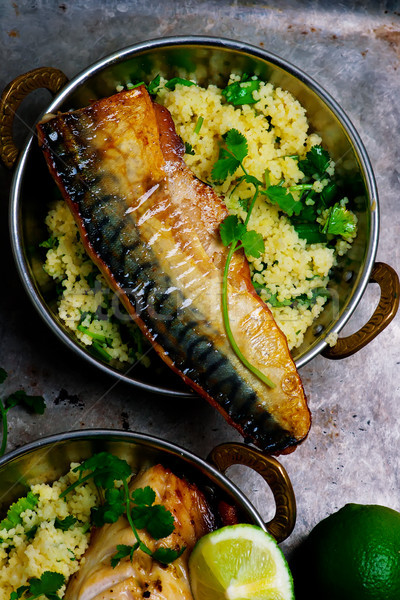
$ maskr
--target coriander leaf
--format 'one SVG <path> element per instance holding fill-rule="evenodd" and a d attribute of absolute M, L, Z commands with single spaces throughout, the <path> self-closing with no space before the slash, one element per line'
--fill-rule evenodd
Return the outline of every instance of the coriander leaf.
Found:
<path fill-rule="evenodd" d="M 356 218 L 354 214 L 338 203 L 330 209 L 329 214 L 322 231 L 327 234 L 340 235 L 345 238 L 350 237 L 355 233 L 357 225 L 356 224 Z"/>
<path fill-rule="evenodd" d="M 316 145 L 311 148 L 309 152 L 307 152 L 305 159 L 298 162 L 299 169 L 303 172 L 305 176 L 312 177 L 316 177 L 317 179 L 321 179 L 326 171 L 330 163 L 330 157 L 328 152 L 323 149 L 321 145 Z"/>
<path fill-rule="evenodd" d="M 0 384 L 4 383 L 8 375 L 4 368 L 0 368 Z"/>
<path fill-rule="evenodd" d="M 256 293 L 260 295 L 261 290 L 265 290 L 269 295 L 269 297 L 266 301 L 273 307 L 279 307 L 288 306 L 293 302 L 289 299 L 286 299 L 280 302 L 277 298 L 277 293 L 273 294 L 271 292 L 268 287 L 264 285 L 259 283 L 253 282 L 253 283 Z"/>
<path fill-rule="evenodd" d="M 186 548 L 187 547 L 183 547 L 179 550 L 173 550 L 169 548 L 161 547 L 154 552 L 153 551 L 152 557 L 161 563 L 165 564 L 169 564 L 174 561 L 182 555 Z"/>
<path fill-rule="evenodd" d="M 249 203 L 251 199 L 247 198 L 239 198 L 238 201 L 239 204 L 243 210 L 248 211 L 249 205 Z"/>
<path fill-rule="evenodd" d="M 301 202 L 295 200 L 291 193 L 286 190 L 288 189 L 278 185 L 273 186 L 269 186 L 267 190 L 262 190 L 261 193 L 267 196 L 272 204 L 277 204 L 281 210 L 287 214 L 288 216 L 292 216 L 294 214 L 298 215 L 302 211 L 302 206 Z"/>
<path fill-rule="evenodd" d="M 176 85 L 181 84 L 179 85 L 187 86 L 191 86 L 196 85 L 195 83 L 189 80 L 178 77 L 177 77 L 170 79 L 164 86 L 172 91 L 175 90 Z"/>
<path fill-rule="evenodd" d="M 25 391 L 19 390 L 8 396 L 5 401 L 5 405 L 7 408 L 11 408 L 17 405 L 21 405 L 26 407 L 30 409 L 33 413 L 38 414 L 43 414 L 45 410 L 46 406 L 45 402 L 42 396 L 35 396 L 27 395 Z"/>
<path fill-rule="evenodd" d="M 97 355 L 99 357 L 103 360 L 107 362 L 111 361 L 112 357 L 107 351 L 102 343 L 101 343 L 97 340 L 93 340 L 92 344 L 93 354 Z"/>
<path fill-rule="evenodd" d="M 46 240 L 40 243 L 39 246 L 40 247 L 46 248 L 49 249 L 54 249 L 58 247 L 59 243 L 59 239 L 56 237 L 51 236 Z"/>
<path fill-rule="evenodd" d="M 298 296 L 293 298 L 294 303 L 309 307 L 315 304 L 318 297 L 329 297 L 331 292 L 327 289 L 322 287 L 316 287 L 311 290 L 311 297 L 308 296 L 308 294 L 302 294 Z"/>
<path fill-rule="evenodd" d="M 7 512 L 6 516 L 0 523 L 0 530 L 4 529 L 9 530 L 13 528 L 18 524 L 22 523 L 21 514 L 27 510 L 33 510 L 38 503 L 38 496 L 29 491 L 27 495 L 21 498 L 11 505 Z"/>
<path fill-rule="evenodd" d="M 38 527 L 38 525 L 35 525 L 25 532 L 26 538 L 29 540 L 33 539 L 36 534 Z"/>
<path fill-rule="evenodd" d="M 248 152 L 248 146 L 247 141 L 244 135 L 240 133 L 237 129 L 231 128 L 224 136 L 224 138 L 228 149 L 239 162 L 243 161 L 243 159 L 247 156 Z"/>
<path fill-rule="evenodd" d="M 86 471 L 93 471 L 92 476 L 96 485 L 105 488 L 112 488 L 115 481 L 127 479 L 131 474 L 131 468 L 127 462 L 107 452 L 101 452 L 94 455 L 82 463 L 77 467 L 74 470 L 82 473 Z"/>
<path fill-rule="evenodd" d="M 199 116 L 198 120 L 197 120 L 195 128 L 194 127 L 194 132 L 195 134 L 199 134 L 200 131 L 204 121 L 204 118 L 201 116 Z"/>
<path fill-rule="evenodd" d="M 174 530 L 174 518 L 171 512 L 166 509 L 163 505 L 157 504 L 149 508 L 149 518 L 146 527 L 149 534 L 156 540 L 169 536 Z"/>
<path fill-rule="evenodd" d="M 121 559 L 129 555 L 132 561 L 133 554 L 139 546 L 139 542 L 133 545 L 133 546 L 120 544 L 116 546 L 117 552 L 112 556 L 111 561 L 111 565 L 113 569 L 117 566 Z"/>
<path fill-rule="evenodd" d="M 138 505 L 133 507 L 131 511 L 131 515 L 134 526 L 138 529 L 145 529 L 150 518 L 150 510 L 149 512 L 150 507 L 142 505 Z"/>
<path fill-rule="evenodd" d="M 261 254 L 265 252 L 265 245 L 263 237 L 261 234 L 253 230 L 246 231 L 242 236 L 241 239 L 246 255 L 254 257 L 259 258 Z"/>
<path fill-rule="evenodd" d="M 105 490 L 105 500 L 103 504 L 97 507 L 92 507 L 91 515 L 95 526 L 100 527 L 106 523 L 113 523 L 117 521 L 119 517 L 123 515 L 125 512 L 126 507 L 124 491 L 122 488 L 110 488 Z"/>
<path fill-rule="evenodd" d="M 323 208 L 328 208 L 332 203 L 337 193 L 337 186 L 334 182 L 329 182 L 324 188 L 320 194 L 321 204 Z"/>
<path fill-rule="evenodd" d="M 264 185 L 262 181 L 259 180 L 255 177 L 247 174 L 244 176 L 244 180 L 248 183 L 251 183 L 255 186 L 262 186 Z"/>
<path fill-rule="evenodd" d="M 132 495 L 132 499 L 136 505 L 140 505 L 151 506 L 155 502 L 156 498 L 156 494 L 154 490 L 149 486 L 144 487 L 146 488 L 138 488 L 134 491 Z"/>
<path fill-rule="evenodd" d="M 229 84 L 226 88 L 222 90 L 222 94 L 226 99 L 227 101 L 235 106 L 246 104 L 253 104 L 258 101 L 253 97 L 253 92 L 259 89 L 260 85 L 260 81 L 256 79 L 251 79 L 246 81 L 239 81 Z"/>
<path fill-rule="evenodd" d="M 240 161 L 236 159 L 233 155 L 224 148 L 220 148 L 218 161 L 214 165 L 212 169 L 211 174 L 212 179 L 216 182 L 222 182 L 227 178 L 229 174 L 232 175 L 234 174 L 240 165 Z"/>
<path fill-rule="evenodd" d="M 326 243 L 327 239 L 325 234 L 321 232 L 320 227 L 317 223 L 296 223 L 292 223 L 295 230 L 300 238 L 305 239 L 308 244 L 322 243 Z"/>
<path fill-rule="evenodd" d="M 159 74 L 151 80 L 147 86 L 148 93 L 151 95 L 155 95 L 158 91 L 158 89 L 160 85 L 160 76 Z"/>
<path fill-rule="evenodd" d="M 62 574 L 55 572 L 45 571 L 40 578 L 33 578 L 28 580 L 29 586 L 29 591 L 32 595 L 33 598 L 37 598 L 38 596 L 43 595 L 50 599 L 57 598 L 56 592 L 62 587 L 65 582 L 65 578 Z"/>
<path fill-rule="evenodd" d="M 92 290 L 95 286 L 96 279 L 98 272 L 94 271 L 91 271 L 88 275 L 84 277 L 91 289 L 92 287 Z"/>
<path fill-rule="evenodd" d="M 224 220 L 220 225 L 220 233 L 222 242 L 226 247 L 233 242 L 240 240 L 242 236 L 246 232 L 246 228 L 244 224 L 240 223 L 236 215 L 230 215 L 224 219 Z"/>
<path fill-rule="evenodd" d="M 77 518 L 72 515 L 69 515 L 63 519 L 58 519 L 60 518 L 56 517 L 54 523 L 54 527 L 63 531 L 67 531 L 72 527 L 74 526 L 77 521 Z"/>
<path fill-rule="evenodd" d="M 190 143 L 186 142 L 185 143 L 185 154 L 191 155 L 195 155 L 195 151 L 193 149 L 192 145 Z"/>
<path fill-rule="evenodd" d="M 26 586 L 20 586 L 15 592 L 11 592 L 10 599 L 11 600 L 17 600 L 22 597 L 25 592 L 25 591 L 29 591 L 29 585 L 24 585 Z"/>

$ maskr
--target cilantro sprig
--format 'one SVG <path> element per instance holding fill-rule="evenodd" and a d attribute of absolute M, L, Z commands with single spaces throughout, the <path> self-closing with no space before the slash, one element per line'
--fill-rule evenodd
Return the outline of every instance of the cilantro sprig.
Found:
<path fill-rule="evenodd" d="M 65 578 L 62 574 L 55 572 L 45 571 L 40 578 L 32 578 L 28 580 L 27 585 L 21 586 L 15 591 L 11 593 L 10 600 L 19 600 L 21 597 L 25 600 L 33 600 L 43 595 L 50 600 L 60 600 L 60 597 L 57 593 L 64 584 L 65 582 Z"/>
<path fill-rule="evenodd" d="M 184 551 L 185 547 L 178 550 L 166 548 L 159 548 L 153 553 L 139 536 L 138 529 L 144 529 L 156 540 L 168 537 L 174 530 L 174 516 L 164 506 L 156 503 L 156 495 L 152 487 L 139 488 L 130 493 L 128 484 L 131 474 L 131 469 L 127 462 L 107 452 L 101 452 L 88 459 L 75 468 L 74 471 L 79 472 L 79 479 L 60 494 L 60 498 L 64 497 L 75 488 L 88 480 L 92 479 L 97 486 L 103 490 L 104 501 L 102 506 L 92 508 L 92 519 L 95 526 L 100 527 L 106 523 L 115 523 L 124 513 L 137 541 L 132 545 L 119 545 L 116 552 L 111 559 L 113 569 L 123 557 L 129 556 L 131 560 L 134 553 L 138 548 L 162 564 L 168 564 L 178 558 Z M 121 487 L 115 487 L 115 481 L 123 482 Z"/>
<path fill-rule="evenodd" d="M 222 292 L 222 310 L 225 329 L 230 343 L 234 351 L 243 364 L 269 387 L 274 388 L 275 384 L 258 369 L 247 360 L 238 346 L 231 329 L 228 304 L 228 276 L 230 263 L 235 252 L 243 248 L 246 254 L 258 258 L 265 250 L 263 237 L 256 231 L 247 229 L 251 214 L 258 196 L 259 190 L 263 183 L 249 174 L 243 164 L 244 159 L 248 153 L 248 146 L 245 136 L 235 129 L 230 129 L 224 137 L 226 148 L 221 147 L 218 160 L 213 167 L 211 175 L 214 181 L 224 181 L 229 175 L 233 175 L 240 168 L 243 173 L 242 179 L 254 186 L 255 191 L 249 203 L 249 207 L 245 221 L 241 224 L 235 215 L 228 216 L 220 225 L 220 232 L 222 243 L 229 248 L 224 270 Z"/>
<path fill-rule="evenodd" d="M 0 397 L 0 419 L 2 422 L 2 440 L 0 448 L 0 457 L 4 454 L 6 449 L 8 436 L 8 411 L 12 408 L 18 405 L 22 406 L 35 414 L 43 414 L 45 410 L 46 406 L 45 402 L 42 396 L 35 396 L 26 394 L 24 390 L 19 390 L 6 397 L 3 401 Z M 2 368 L 0 368 L 0 384 L 4 383 L 7 377 L 7 372 Z"/>

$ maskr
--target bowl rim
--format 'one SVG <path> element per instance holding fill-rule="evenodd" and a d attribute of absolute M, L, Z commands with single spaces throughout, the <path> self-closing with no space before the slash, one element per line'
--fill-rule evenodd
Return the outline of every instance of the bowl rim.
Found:
<path fill-rule="evenodd" d="M 239 506 L 253 519 L 254 523 L 266 530 L 266 523 L 250 500 L 237 486 L 237 485 L 206 460 L 179 445 L 159 437 L 139 432 L 102 428 L 69 431 L 63 432 L 37 439 L 7 453 L 0 457 L 0 470 L 10 464 L 15 460 L 43 448 L 49 448 L 60 443 L 67 443 L 71 441 L 88 441 L 104 439 L 113 439 L 146 447 L 160 451 L 183 461 L 198 470 L 219 487 L 229 491 Z"/>
<path fill-rule="evenodd" d="M 38 117 L 37 122 L 47 113 L 56 110 L 76 88 L 102 69 L 145 51 L 174 46 L 205 46 L 217 49 L 227 49 L 250 55 L 273 64 L 295 77 L 310 88 L 327 106 L 338 120 L 353 146 L 365 180 L 366 190 L 369 201 L 370 223 L 370 232 L 363 271 L 350 299 L 341 316 L 327 332 L 325 338 L 294 362 L 299 370 L 327 347 L 326 337 L 330 334 L 338 334 L 350 318 L 361 299 L 369 280 L 377 251 L 379 235 L 379 200 L 376 182 L 368 154 L 358 133 L 348 116 L 332 96 L 314 79 L 292 63 L 269 51 L 237 40 L 198 35 L 189 36 L 173 36 L 146 40 L 120 49 L 98 60 L 73 77 Z M 123 372 L 103 363 L 81 347 L 69 334 L 65 332 L 50 311 L 33 284 L 24 255 L 22 242 L 23 238 L 19 214 L 22 181 L 29 152 L 35 136 L 34 131 L 28 138 L 19 157 L 11 184 L 9 222 L 12 250 L 20 277 L 30 299 L 42 318 L 63 343 L 79 356 L 113 377 L 147 391 L 169 396 L 185 398 L 191 397 L 194 393 L 164 388 L 133 379 L 127 375 L 138 363 L 131 365 Z"/>

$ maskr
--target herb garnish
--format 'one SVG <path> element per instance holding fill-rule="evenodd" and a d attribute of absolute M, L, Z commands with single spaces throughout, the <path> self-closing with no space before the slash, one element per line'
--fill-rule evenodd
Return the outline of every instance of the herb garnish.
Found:
<path fill-rule="evenodd" d="M 222 90 L 222 94 L 228 102 L 236 106 L 247 104 L 253 104 L 258 101 L 253 97 L 253 92 L 259 89 L 260 85 L 260 81 L 256 77 L 248 78 L 244 75 L 241 80 L 230 84 L 224 89 Z"/>
<path fill-rule="evenodd" d="M 235 215 L 228 216 L 220 225 L 220 232 L 222 243 L 229 248 L 223 275 L 222 300 L 222 308 L 224 324 L 228 338 L 233 349 L 238 357 L 245 366 L 271 388 L 275 387 L 274 383 L 246 359 L 235 341 L 230 325 L 228 305 L 228 280 L 229 266 L 234 252 L 243 248 L 246 254 L 258 258 L 265 249 L 264 240 L 258 232 L 246 229 L 261 186 L 264 184 L 254 177 L 248 174 L 243 164 L 243 159 L 247 156 L 248 148 L 245 136 L 235 129 L 230 129 L 224 137 L 226 148 L 221 147 L 218 160 L 213 167 L 211 175 L 214 181 L 224 181 L 229 175 L 233 175 L 240 166 L 244 174 L 241 179 L 253 185 L 255 189 L 254 195 L 250 201 L 249 207 L 245 221 L 241 223 Z"/>
<path fill-rule="evenodd" d="M 185 142 L 185 154 L 194 155 L 195 155 L 195 152 L 191 144 L 187 142 Z"/>
<path fill-rule="evenodd" d="M 60 600 L 60 598 L 56 592 L 65 584 L 65 577 L 60 573 L 45 571 L 40 578 L 32 578 L 28 580 L 28 585 L 20 586 L 15 592 L 11 592 L 10 600 L 17 600 L 21 598 L 25 600 L 33 600 L 43 595 L 50 600 Z"/>
<path fill-rule="evenodd" d="M 17 525 L 22 523 L 21 514 L 27 510 L 33 510 L 38 503 L 38 496 L 30 492 L 25 496 L 20 498 L 14 503 L 10 506 L 7 512 L 6 516 L 0 523 L 0 530 L 7 530 L 13 529 Z"/>
<path fill-rule="evenodd" d="M 0 399 L 0 420 L 2 420 L 2 442 L 0 448 L 0 456 L 2 456 L 6 449 L 8 433 L 8 429 L 7 414 L 10 409 L 18 405 L 20 405 L 26 408 L 36 414 L 43 414 L 46 406 L 45 402 L 42 396 L 37 396 L 27 395 L 25 391 L 20 390 L 11 394 L 4 400 Z M 6 371 L 2 368 L 0 368 L 0 384 L 4 383 L 4 382 L 7 377 Z"/>
<path fill-rule="evenodd" d="M 104 502 L 101 506 L 92 508 L 92 518 L 95 525 L 100 527 L 106 523 L 115 523 L 119 517 L 125 514 L 136 539 L 135 545 L 118 545 L 116 554 L 111 558 L 111 564 L 114 569 L 122 557 L 128 556 L 132 557 L 134 552 L 139 549 L 163 564 L 168 564 L 178 558 L 186 548 L 184 547 L 177 551 L 169 548 L 159 548 L 153 553 L 140 538 L 137 529 L 145 529 L 156 540 L 167 537 L 174 531 L 174 518 L 170 511 L 160 504 L 155 504 L 156 494 L 149 486 L 137 489 L 130 495 L 128 481 L 131 475 L 131 469 L 127 462 L 107 452 L 101 452 L 93 456 L 76 467 L 74 471 L 79 473 L 79 479 L 60 494 L 60 498 L 64 497 L 77 486 L 90 479 L 99 487 L 103 489 L 104 495 Z M 114 481 L 122 481 L 122 487 L 116 489 Z"/>
<path fill-rule="evenodd" d="M 195 82 L 183 78 L 177 77 L 171 79 L 165 83 L 165 87 L 172 91 L 175 90 L 176 84 L 180 84 L 184 86 L 191 86 L 196 85 Z"/>

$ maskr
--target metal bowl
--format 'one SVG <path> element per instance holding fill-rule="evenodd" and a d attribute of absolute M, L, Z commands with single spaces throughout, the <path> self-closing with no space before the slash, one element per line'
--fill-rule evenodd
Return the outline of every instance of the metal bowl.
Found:
<path fill-rule="evenodd" d="M 5 163 L 12 167 L 18 155 L 12 136 L 12 122 L 15 111 L 22 99 L 33 89 L 45 87 L 58 94 L 43 113 L 82 107 L 93 100 L 115 93 L 116 85 L 135 79 L 148 81 L 161 70 L 168 77 L 198 72 L 201 83 L 225 84 L 230 71 L 253 73 L 291 92 L 306 108 L 311 130 L 319 134 L 336 163 L 339 178 L 344 181 L 359 223 L 358 236 L 348 254 L 340 259 L 333 273 L 329 288 L 330 297 L 325 309 L 306 334 L 303 344 L 292 353 L 298 369 L 320 353 L 329 358 L 343 358 L 359 350 L 378 334 L 396 314 L 399 300 L 399 280 L 393 269 L 384 263 L 374 263 L 378 241 L 379 208 L 376 184 L 366 151 L 353 125 L 335 100 L 310 77 L 286 61 L 267 51 L 237 41 L 191 36 L 147 41 L 119 51 L 95 63 L 69 82 L 62 72 L 49 68 L 36 69 L 17 78 L 4 91 L 0 105 L 0 155 Z M 57 316 L 53 282 L 44 273 L 38 244 L 48 236 L 44 224 L 48 197 L 53 184 L 34 136 L 27 141 L 18 162 L 12 184 L 10 204 L 10 225 L 12 245 L 18 269 L 28 294 L 45 322 L 70 349 L 104 371 L 147 390 L 170 395 L 185 396 L 188 392 L 179 379 L 160 364 L 159 376 L 139 366 L 133 370 L 113 367 L 95 356 L 71 335 Z M 359 331 L 348 337 L 339 339 L 335 347 L 330 348 L 325 341 L 328 335 L 340 332 L 356 308 L 370 280 L 378 282 L 381 289 L 381 298 L 373 316 Z"/>
<path fill-rule="evenodd" d="M 52 482 L 68 471 L 71 462 L 84 460 L 101 451 L 107 451 L 127 461 L 131 466 L 134 473 L 158 463 L 170 468 L 176 475 L 185 477 L 198 485 L 216 507 L 221 499 L 236 508 L 240 522 L 249 522 L 257 525 L 269 531 L 279 543 L 289 536 L 295 524 L 296 516 L 296 506 L 294 492 L 286 471 L 278 461 L 242 444 L 231 443 L 218 446 L 212 451 L 206 461 L 176 445 L 149 435 L 112 430 L 98 430 L 94 429 L 63 433 L 38 440 L 9 453 L 0 459 L 0 519 L 4 515 L 11 503 L 27 493 L 29 486 L 40 482 L 45 483 Z M 240 464 L 250 467 L 262 476 L 273 492 L 276 510 L 273 518 L 269 523 L 265 523 L 250 501 L 223 473 L 233 464 Z"/>

